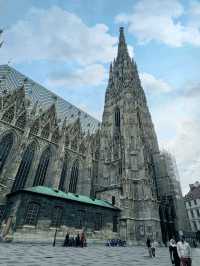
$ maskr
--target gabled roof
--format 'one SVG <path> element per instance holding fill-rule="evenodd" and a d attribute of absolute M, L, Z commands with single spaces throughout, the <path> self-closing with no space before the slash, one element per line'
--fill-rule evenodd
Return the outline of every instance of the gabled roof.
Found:
<path fill-rule="evenodd" d="M 32 187 L 23 189 L 22 191 L 45 195 L 64 199 L 74 201 L 81 202 L 81 203 L 94 205 L 102 207 L 109 208 L 117 210 L 120 210 L 107 201 L 98 199 L 93 199 L 87 196 L 83 195 L 74 194 L 69 192 L 65 192 L 48 187 L 42 186 L 35 186 L 37 187 Z"/>
<path fill-rule="evenodd" d="M 190 190 L 185 196 L 185 200 L 188 201 L 186 200 L 191 200 L 200 199 L 200 185 L 195 187 L 195 186 L 190 185 Z"/>
<path fill-rule="evenodd" d="M 6 90 L 9 92 L 20 88 L 24 83 L 25 92 L 25 96 L 31 100 L 31 105 L 34 105 L 34 103 L 38 102 L 38 107 L 43 109 L 44 111 L 48 109 L 54 103 L 56 108 L 57 113 L 57 117 L 60 121 L 60 125 L 64 120 L 66 116 L 67 125 L 73 122 L 79 117 L 80 119 L 82 130 L 87 133 L 88 132 L 93 133 L 97 130 L 100 125 L 100 122 L 85 112 L 81 110 L 67 101 L 58 96 L 44 87 L 19 72 L 13 68 L 7 65 L 0 65 L 0 95 L 3 94 L 3 91 Z"/>

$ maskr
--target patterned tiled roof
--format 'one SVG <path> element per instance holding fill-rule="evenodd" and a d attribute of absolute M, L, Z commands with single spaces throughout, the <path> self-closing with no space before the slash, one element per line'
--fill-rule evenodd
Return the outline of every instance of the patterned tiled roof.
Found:
<path fill-rule="evenodd" d="M 54 102 L 56 107 L 57 113 L 57 117 L 61 124 L 64 120 L 66 116 L 68 124 L 72 123 L 79 117 L 81 123 L 82 131 L 87 132 L 93 133 L 97 130 L 100 125 L 99 121 L 70 103 L 52 92 L 41 85 L 22 74 L 13 68 L 7 65 L 0 65 L 0 94 L 2 94 L 5 90 L 10 91 L 20 88 L 24 83 L 26 97 L 30 99 L 31 105 L 38 102 L 38 106 L 44 110 L 48 109 Z"/>

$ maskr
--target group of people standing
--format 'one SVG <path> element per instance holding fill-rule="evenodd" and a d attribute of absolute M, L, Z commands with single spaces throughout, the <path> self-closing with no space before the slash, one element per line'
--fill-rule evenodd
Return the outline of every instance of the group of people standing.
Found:
<path fill-rule="evenodd" d="M 84 232 L 83 232 L 80 234 L 78 233 L 75 238 L 74 236 L 70 237 L 70 235 L 68 231 L 67 234 L 66 234 L 63 246 L 66 247 L 82 247 L 82 248 L 87 246 L 86 238 Z"/>
<path fill-rule="evenodd" d="M 181 236 L 180 241 L 176 242 L 173 238 L 169 241 L 169 248 L 170 258 L 172 265 L 177 266 L 190 266 L 192 265 L 192 261 L 191 250 L 189 243 L 185 241 L 185 237 L 183 236 Z M 149 238 L 147 238 L 146 245 L 148 249 L 149 255 L 151 257 L 155 257 L 156 251 L 157 242 L 149 240 L 151 239 Z"/>
<path fill-rule="evenodd" d="M 176 266 L 190 266 L 192 265 L 191 250 L 189 243 L 185 241 L 185 237 L 183 236 L 182 235 L 180 241 L 177 242 L 173 239 L 170 240 L 169 249 L 171 262 Z"/>

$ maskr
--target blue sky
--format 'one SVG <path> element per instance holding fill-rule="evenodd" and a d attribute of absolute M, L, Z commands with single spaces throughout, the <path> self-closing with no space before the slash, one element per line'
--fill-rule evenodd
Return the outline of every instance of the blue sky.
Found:
<path fill-rule="evenodd" d="M 0 28 L 4 28 L 4 34 L 0 37 L 4 40 L 4 44 L 0 50 L 0 64 L 10 61 L 10 65 L 47 87 L 67 100 L 100 119 L 103 111 L 104 97 L 108 75 L 108 66 L 116 55 L 119 26 L 124 26 L 126 38 L 130 53 L 136 60 L 158 137 L 160 147 L 171 151 L 176 157 L 182 185 L 184 192 L 188 191 L 188 184 L 198 180 L 200 175 L 200 150 L 199 139 L 200 123 L 199 119 L 200 81 L 199 71 L 200 67 L 200 0 L 178 0 L 128 0 L 124 1 L 116 0 L 48 0 L 44 1 L 34 0 L 0 0 Z"/>

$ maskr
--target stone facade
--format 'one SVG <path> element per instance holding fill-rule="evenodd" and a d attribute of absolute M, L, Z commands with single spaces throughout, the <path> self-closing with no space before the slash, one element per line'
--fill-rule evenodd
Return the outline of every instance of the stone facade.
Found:
<path fill-rule="evenodd" d="M 45 186 L 111 201 L 121 209 L 119 228 L 120 237 L 133 243 L 144 242 L 148 236 L 161 241 L 161 235 L 159 211 L 160 201 L 158 195 L 157 177 L 155 168 L 159 163 L 159 149 L 156 135 L 142 86 L 140 81 L 136 64 L 134 60 L 129 57 L 122 27 L 120 33 L 117 58 L 111 63 L 107 89 L 106 90 L 104 111 L 101 123 L 77 108 L 8 66 L 0 66 L 0 184 L 0 196 L 2 207 L 6 205 L 6 195 L 11 192 L 15 192 L 26 187 L 39 186 Z"/>
<path fill-rule="evenodd" d="M 2 235 L 6 234 L 6 238 L 10 238 L 15 241 L 40 242 L 48 243 L 53 241 L 56 228 L 57 230 L 57 238 L 63 240 L 67 231 L 74 237 L 80 232 L 85 231 L 88 239 L 93 240 L 99 239 L 103 241 L 108 238 L 117 238 L 118 234 L 118 218 L 120 210 L 110 204 L 98 201 L 94 199 L 86 203 L 87 197 L 82 200 L 83 197 L 76 195 L 77 199 L 72 200 L 69 195 L 66 199 L 65 194 L 53 189 L 47 188 L 35 187 L 35 189 L 17 191 L 8 195 L 7 206 L 8 204 L 7 221 L 10 217 L 10 224 L 3 224 Z M 48 193 L 42 193 L 43 191 Z"/>
<path fill-rule="evenodd" d="M 200 182 L 198 181 L 197 180 L 194 184 L 190 184 L 190 190 L 185 196 L 185 203 L 189 219 L 192 231 L 193 232 L 198 233 L 196 232 L 200 232 Z"/>

